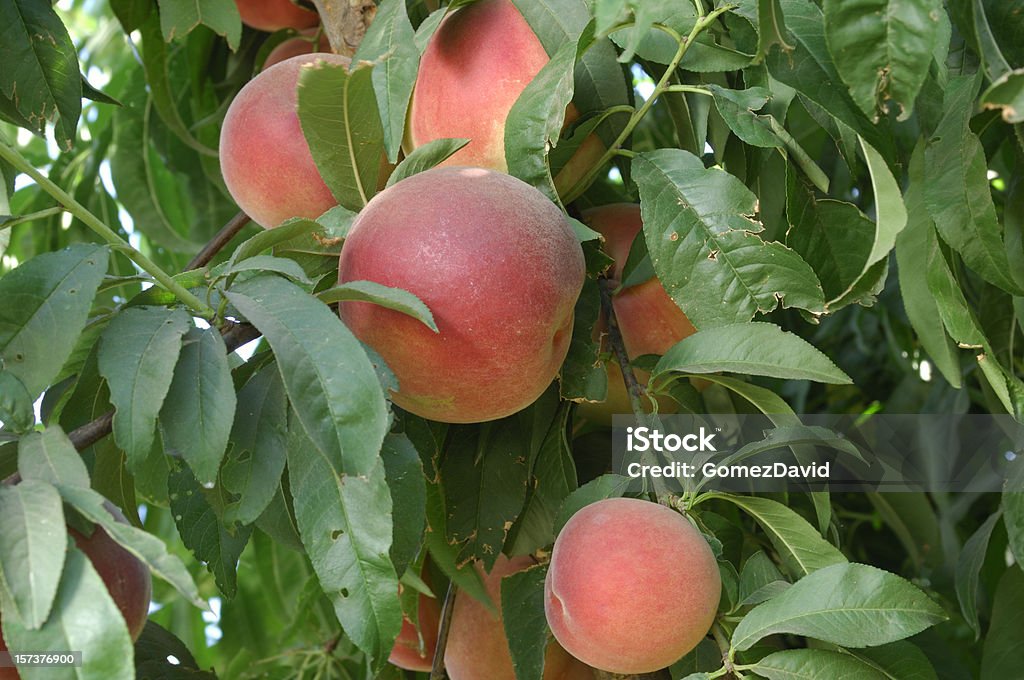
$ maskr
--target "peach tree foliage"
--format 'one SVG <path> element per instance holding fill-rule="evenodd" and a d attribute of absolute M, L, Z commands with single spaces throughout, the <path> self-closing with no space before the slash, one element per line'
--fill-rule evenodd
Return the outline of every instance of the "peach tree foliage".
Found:
<path fill-rule="evenodd" d="M 561 376 L 534 404 L 508 418 L 471 426 L 430 422 L 392 407 L 393 373 L 338 318 L 336 303 L 357 300 L 390 307 L 436 329 L 431 309 L 410 292 L 359 281 L 336 285 L 338 254 L 352 221 L 376 192 L 456 154 L 466 140 L 439 140 L 400 155 L 419 58 L 443 17 L 469 1 L 382 0 L 349 70 L 328 64 L 301 72 L 297 94 L 299 120 L 320 174 L 340 205 L 317 219 L 294 219 L 270 231 L 249 225 L 221 244 L 216 235 L 238 212 L 221 179 L 216 149 L 226 105 L 288 33 L 243 28 L 232 0 L 0 1 L 0 479 L 19 472 L 24 483 L 0 488 L 0 606 L 3 638 L 23 649 L 81 648 L 92 661 L 76 673 L 22 668 L 24 678 L 421 677 L 386 664 L 404 615 L 415 621 L 419 590 L 487 597 L 474 562 L 547 551 L 573 511 L 626 492 L 621 478 L 607 474 L 608 431 L 580 426 L 575 402 L 605 398 L 609 350 L 594 338 L 608 264 L 592 231 L 574 220 L 589 266 Z M 508 170 L 576 217 L 597 204 L 639 201 L 644 225 L 622 273 L 625 288 L 655 277 L 699 331 L 661 356 L 636 361 L 682 412 L 771 413 L 781 425 L 791 413 L 1005 413 L 1024 419 L 1021 346 L 1024 288 L 1024 0 L 844 0 L 514 0 L 551 59 L 509 111 L 504 141 Z M 1010 678 L 1024 665 L 1024 494 L 693 495 L 675 499 L 710 542 L 722 576 L 722 598 L 713 633 L 659 677 Z M 59 528 L 99 523 L 153 571 L 156 610 L 134 648 L 94 570 Z M 506 578 L 500 591 L 517 680 L 541 679 L 544 661 L 543 570 L 541 566 Z M 604 145 L 603 161 L 559 193 L 552 179 L 591 133 Z M 103 496 L 122 508 L 133 526 L 115 524 L 101 511 Z M 583 116 L 563 126 L 570 100 Z M 695 391 L 691 375 L 711 384 Z"/>

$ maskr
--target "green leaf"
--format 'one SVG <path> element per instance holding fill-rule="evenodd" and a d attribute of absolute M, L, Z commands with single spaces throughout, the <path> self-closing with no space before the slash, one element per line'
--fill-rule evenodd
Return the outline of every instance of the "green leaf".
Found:
<path fill-rule="evenodd" d="M 720 495 L 715 496 L 729 501 L 754 518 L 766 533 L 790 573 L 797 577 L 802 577 L 833 565 L 846 564 L 846 558 L 838 549 L 821 537 L 820 533 L 798 514 L 786 506 L 769 499 L 750 496 Z"/>
<path fill-rule="evenodd" d="M 880 677 L 886 680 L 937 680 L 937 675 L 928 658 L 917 646 L 907 641 L 898 641 L 883 646 L 851 650 L 842 650 L 847 654 L 858 659 L 872 667 Z"/>
<path fill-rule="evenodd" d="M 19 378 L 6 371 L 0 370 L 0 422 L 3 422 L 5 429 L 17 434 L 26 432 L 32 429 L 35 423 L 35 416 L 32 398 Z"/>
<path fill-rule="evenodd" d="M 293 426 L 294 444 L 289 446 L 288 467 L 293 492 L 296 518 L 302 540 L 324 592 L 331 600 L 335 613 L 349 638 L 371 657 L 377 667 L 384 663 L 401 628 L 402 614 L 398 596 L 398 579 L 389 555 L 393 533 L 392 506 L 383 463 L 379 456 L 371 469 L 363 469 L 357 474 L 348 473 L 341 464 L 304 438 L 304 434 Z"/>
<path fill-rule="evenodd" d="M 37 480 L 27 479 L 14 486 L 0 485 L 0 571 L 2 588 L 11 598 L 11 612 L 30 630 L 40 629 L 48 618 L 57 593 L 68 540 L 60 497 L 53 485 Z"/>
<path fill-rule="evenodd" d="M 988 344 L 975 315 L 974 308 L 968 303 L 958 281 L 952 271 L 944 253 L 937 240 L 933 239 L 926 254 L 927 258 L 927 281 L 929 290 L 935 300 L 939 315 L 949 334 L 961 347 L 982 348 Z"/>
<path fill-rule="evenodd" d="M 1011 124 L 1024 123 L 1024 69 L 1019 69 L 1005 74 L 998 80 L 990 85 L 981 96 L 981 104 L 984 109 L 999 109 L 1004 121 Z"/>
<path fill-rule="evenodd" d="M 795 48 L 788 42 L 782 9 L 778 0 L 757 0 L 758 49 L 757 54 L 757 61 L 760 62 L 770 52 L 773 45 L 779 45 L 782 51 L 789 53 Z"/>
<path fill-rule="evenodd" d="M 857 105 L 842 81 L 826 45 L 824 20 L 821 10 L 810 0 L 779 0 L 785 15 L 785 24 L 796 39 L 794 51 L 772 50 L 766 62 L 772 77 L 793 88 L 860 135 L 887 159 L 894 155 L 892 137 L 887 128 L 875 126 Z"/>
<path fill-rule="evenodd" d="M 584 33 L 578 40 L 564 43 L 524 89 L 510 110 L 505 123 L 505 154 L 509 173 L 536 188 L 558 204 L 559 200 L 547 158 L 551 148 L 557 145 L 564 122 L 566 109 L 572 99 L 574 90 L 574 65 L 594 38 L 592 30 Z"/>
<path fill-rule="evenodd" d="M 723 371 L 788 379 L 802 379 L 834 384 L 850 384 L 852 380 L 826 356 L 800 337 L 769 323 L 741 323 L 699 331 L 676 344 L 659 360 L 651 378 L 657 378 L 669 372 L 705 374 Z"/>
<path fill-rule="evenodd" d="M 555 524 L 556 535 L 573 515 L 582 508 L 595 502 L 609 498 L 617 498 L 625 495 L 632 481 L 629 477 L 613 474 L 605 474 L 585 484 L 570 494 L 563 503 L 558 513 Z"/>
<path fill-rule="evenodd" d="M 117 520 L 107 507 L 109 503 L 98 493 L 92 489 L 61 483 L 58 488 L 61 497 L 87 519 L 100 526 L 116 542 L 142 562 L 156 575 L 174 587 L 185 600 L 202 609 L 206 609 L 207 605 L 200 596 L 196 585 L 184 564 L 178 556 L 170 553 L 162 540 L 143 530 Z"/>
<path fill-rule="evenodd" d="M 758 604 L 779 594 L 790 586 L 776 566 L 763 551 L 758 551 L 749 557 L 744 563 L 739 576 L 739 582 L 738 597 L 740 605 Z"/>
<path fill-rule="evenodd" d="M 880 676 L 874 666 L 847 653 L 822 649 L 789 649 L 770 654 L 753 665 L 751 669 L 759 675 L 770 680 L 797 680 L 803 678 L 843 678 L 843 680 L 880 680 Z"/>
<path fill-rule="evenodd" d="M 516 680 L 535 680 L 543 676 L 549 629 L 544 613 L 544 584 L 547 571 L 547 566 L 535 566 L 502 578 L 500 583 L 501 609 L 505 636 L 508 642 Z"/>
<path fill-rule="evenodd" d="M 390 434 L 385 438 L 381 453 L 393 506 L 393 539 L 389 554 L 397 574 L 404 574 L 409 565 L 413 563 L 422 545 L 425 526 L 426 487 L 422 464 L 417 451 L 405 434 Z"/>
<path fill-rule="evenodd" d="M 52 484 L 70 485 L 88 488 L 90 484 L 89 473 L 81 457 L 62 429 L 57 425 L 51 425 L 44 430 L 31 433 L 20 439 L 18 447 L 18 469 L 23 479 L 34 479 Z"/>
<path fill-rule="evenodd" d="M 798 307 L 817 314 L 824 310 L 822 287 L 810 266 L 795 252 L 780 243 L 763 241 L 758 234 L 764 227 L 752 219 L 756 209 L 756 196 L 735 177 L 718 169 L 706 169 L 700 159 L 686 151 L 663 149 L 638 155 L 633 162 L 633 172 L 640 191 L 644 233 L 654 268 L 663 286 L 697 328 L 749 321 L 756 313 L 774 310 L 781 300 L 784 307 Z"/>
<path fill-rule="evenodd" d="M 189 468 L 178 465 L 170 474 L 168 481 L 170 508 L 183 543 L 207 569 L 214 577 L 220 591 L 229 599 L 233 599 L 237 591 L 237 568 L 238 560 L 252 533 L 252 526 L 225 526 Z"/>
<path fill-rule="evenodd" d="M 388 179 L 387 188 L 401 180 L 437 166 L 469 143 L 470 139 L 458 138 L 442 138 L 433 140 L 416 148 L 398 164 Z"/>
<path fill-rule="evenodd" d="M 849 88 L 851 96 L 863 112 L 874 119 L 888 111 L 888 102 L 893 100 L 899 108 L 899 120 L 906 120 L 912 113 L 914 102 L 928 73 L 939 32 L 939 19 L 943 8 L 941 0 L 868 0 L 864 2 L 843 2 L 839 0 L 824 0 L 825 36 L 837 70 Z"/>
<path fill-rule="evenodd" d="M 224 275 L 233 274 L 245 271 L 272 272 L 278 273 L 302 284 L 311 285 L 312 281 L 297 261 L 286 258 L 267 255 L 259 255 L 242 260 L 225 268 Z"/>
<path fill-rule="evenodd" d="M 53 123 L 56 140 L 63 151 L 70 151 L 75 142 L 77 126 L 81 111 L 82 85 L 76 49 L 64 25 L 52 6 L 48 3 L 31 0 L 11 0 L 0 5 L 0 63 L 5 64 L 0 81 L 0 94 L 12 101 L 18 113 L 30 123 L 32 132 L 42 135 L 47 122 Z"/>
<path fill-rule="evenodd" d="M 39 630 L 30 630 L 16 617 L 2 617 L 3 637 L 9 648 L 17 650 L 73 650 L 82 652 L 82 667 L 50 667 L 20 668 L 20 675 L 25 680 L 80 680 L 84 679 L 131 680 L 135 677 L 134 671 L 132 642 L 124 619 L 100 577 L 87 557 L 75 547 L 69 546 L 51 616 Z M 8 602 L 1 605 L 6 611 Z"/>
<path fill-rule="evenodd" d="M 938 245 L 933 223 L 924 205 L 924 145 L 920 142 L 912 154 L 909 166 L 910 179 L 906 195 L 906 205 L 908 217 L 907 227 L 897 237 L 895 251 L 899 272 L 899 280 L 901 295 L 908 318 L 922 345 L 936 366 L 951 385 L 956 388 L 961 387 L 961 373 L 955 347 L 945 330 L 937 304 L 928 286 L 927 275 L 927 266 L 929 255 Z"/>
<path fill-rule="evenodd" d="M 125 33 L 130 33 L 140 27 L 155 6 L 152 0 L 110 0 L 110 4 L 111 8 L 121 24 Z"/>
<path fill-rule="evenodd" d="M 243 242 L 236 248 L 229 260 L 231 266 L 244 260 L 254 257 L 275 246 L 322 229 L 321 225 L 316 221 L 300 218 L 293 218 L 272 229 L 264 230 Z"/>
<path fill-rule="evenodd" d="M 1008 534 L 1010 548 L 1018 564 L 1024 564 L 1024 464 L 1018 455 L 1017 460 L 1012 464 L 1002 496 L 1002 506 L 1005 524 Z"/>
<path fill-rule="evenodd" d="M 1024 644 L 1020 632 L 1024 627 L 1024 571 L 1018 566 L 1010 566 L 1004 573 L 993 597 L 993 609 L 989 627 L 984 640 L 980 676 L 980 680 L 1000 680 L 1018 675 L 1024 663 Z"/>
<path fill-rule="evenodd" d="M 782 146 L 782 142 L 772 131 L 767 115 L 762 116 L 754 113 L 762 108 L 771 97 L 771 92 L 765 88 L 756 87 L 743 90 L 730 90 L 715 84 L 708 84 L 708 89 L 713 95 L 717 109 L 728 126 L 739 138 L 748 144 L 764 148 L 773 148 Z"/>
<path fill-rule="evenodd" d="M 149 619 L 135 645 L 135 655 L 136 677 L 149 678 L 156 680 L 217 680 L 214 672 L 202 671 L 192 654 L 184 643 L 163 627 Z"/>
<path fill-rule="evenodd" d="M 239 390 L 235 415 L 230 437 L 230 448 L 221 470 L 221 485 L 237 498 L 227 502 L 224 517 L 226 523 L 252 524 L 270 504 L 278 490 L 286 460 L 287 412 L 287 399 L 282 379 L 276 365 L 266 365 Z"/>
<path fill-rule="evenodd" d="M 220 333 L 214 329 L 203 330 L 193 327 L 185 334 L 171 384 L 159 416 L 165 453 L 182 457 L 192 469 L 201 484 L 210 484 L 215 480 L 228 443 L 235 411 L 236 397 L 227 358 L 227 351 Z"/>
<path fill-rule="evenodd" d="M 360 301 L 374 304 L 401 312 L 418 320 L 436 333 L 438 329 L 429 308 L 418 297 L 406 290 L 382 285 L 372 281 L 350 281 L 319 293 L 317 297 L 324 303 L 331 304 L 342 301 Z"/>
<path fill-rule="evenodd" d="M 164 40 L 168 43 L 177 39 L 182 39 L 200 25 L 204 25 L 225 38 L 232 51 L 237 50 L 241 39 L 242 26 L 237 6 L 232 0 L 159 0 L 160 16 Z"/>
<path fill-rule="evenodd" d="M 377 108 L 372 77 L 375 68 L 370 64 L 362 63 L 349 73 L 342 65 L 320 61 L 303 67 L 299 76 L 297 109 L 302 129 L 322 178 L 340 204 L 356 212 L 372 198 L 377 188 L 381 157 L 384 151 L 383 133 Z"/>
<path fill-rule="evenodd" d="M 597 323 L 601 312 L 600 293 L 596 279 L 587 276 L 574 308 L 573 329 L 568 354 L 563 364 L 559 383 L 562 397 L 571 400 L 587 399 L 593 401 L 603 401 L 607 395 L 607 373 L 600 359 L 601 350 L 600 340 L 593 337 L 593 329 Z"/>
<path fill-rule="evenodd" d="M 867 565 L 850 563 L 827 566 L 805 576 L 785 592 L 751 610 L 737 626 L 733 633 L 732 646 L 739 651 L 749 649 L 758 641 L 769 635 L 784 633 L 806 636 L 847 647 L 870 647 L 906 638 L 947 619 L 942 610 L 914 585 L 898 576 Z"/>
<path fill-rule="evenodd" d="M 994 512 L 965 543 L 960 553 L 956 567 L 956 592 L 964 618 L 974 631 L 976 640 L 981 631 L 978 616 L 978 595 L 980 574 L 988 549 L 989 542 L 993 530 L 1001 516 L 1001 512 Z"/>
<path fill-rule="evenodd" d="M 153 447 L 157 417 L 171 384 L 183 337 L 192 325 L 187 313 L 179 309 L 135 307 L 124 310 L 111 320 L 100 339 L 99 350 L 99 370 L 110 388 L 110 399 L 116 409 L 113 421 L 113 433 L 118 446 L 126 452 L 129 469 L 136 472 Z"/>
<path fill-rule="evenodd" d="M 58 374 L 74 348 L 76 340 L 85 326 L 95 294 L 107 269 L 108 250 L 94 245 L 76 244 L 64 250 L 42 254 L 26 262 L 0 279 L 0 298 L 4 303 L 0 308 L 0 362 L 4 370 L 20 380 L 31 397 L 37 397 Z"/>
<path fill-rule="evenodd" d="M 533 426 L 531 408 L 509 417 L 477 426 L 454 426 L 449 429 L 446 457 L 442 460 L 441 477 L 444 483 L 447 508 L 447 532 L 449 543 L 460 545 L 459 562 L 481 560 L 486 571 L 491 569 L 502 549 L 509 531 L 522 510 L 527 496 L 527 485 L 530 470 L 524 453 L 528 449 Z"/>
<path fill-rule="evenodd" d="M 361 345 L 329 308 L 294 285 L 277 277 L 261 276 L 235 285 L 226 296 L 261 331 L 273 350 L 290 400 L 303 405 L 290 431 L 303 430 L 309 441 L 302 446 L 289 446 L 289 469 L 299 530 L 323 589 L 333 601 L 338 618 L 353 641 L 379 663 L 386 657 L 401 624 L 396 575 L 388 554 L 392 539 L 391 499 L 379 453 L 389 423 L 383 391 L 370 361 Z"/>
<path fill-rule="evenodd" d="M 402 143 L 407 111 L 419 67 L 420 52 L 414 43 L 414 31 L 408 16 L 405 0 L 384 0 L 377 6 L 377 11 L 353 58 L 354 64 L 362 61 L 376 62 L 373 68 L 372 78 L 377 104 L 382 122 L 383 143 L 389 160 L 396 163 Z"/>
<path fill-rule="evenodd" d="M 990 81 L 999 81 L 1011 68 L 1002 52 L 993 32 L 991 25 L 986 15 L 986 11 L 983 0 L 971 0 L 971 12 L 973 21 L 974 37 L 979 48 L 979 54 L 981 58 L 985 73 Z"/>
<path fill-rule="evenodd" d="M 961 254 L 966 264 L 987 281 L 1015 295 L 1024 294 L 1024 290 L 1013 279 L 987 176 L 988 168 L 984 149 L 978 137 L 970 130 L 969 121 L 973 113 L 979 80 L 976 76 L 951 78 L 943 105 L 946 112 L 925 151 L 924 182 L 925 204 L 945 242 Z"/>

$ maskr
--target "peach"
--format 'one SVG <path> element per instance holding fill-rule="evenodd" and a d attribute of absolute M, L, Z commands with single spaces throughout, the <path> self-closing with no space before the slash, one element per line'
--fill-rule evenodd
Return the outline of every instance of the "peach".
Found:
<path fill-rule="evenodd" d="M 541 43 L 511 0 L 480 0 L 457 10 L 446 18 L 431 39 L 422 57 L 409 111 L 406 146 L 410 150 L 438 138 L 469 138 L 471 143 L 445 161 L 445 165 L 471 165 L 507 171 L 504 144 L 505 122 L 511 108 L 523 90 L 550 59 Z M 595 136 L 590 136 L 555 180 L 560 193 L 568 189 L 599 160 L 605 148 Z M 567 126 L 580 116 L 571 104 L 566 115 Z"/>
<path fill-rule="evenodd" d="M 440 606 L 437 599 L 420 594 L 417 615 L 418 625 L 414 625 L 408 618 L 403 618 L 402 627 L 389 657 L 389 663 L 406 670 L 421 671 L 431 671 L 437 639 L 440 617 Z"/>
<path fill-rule="evenodd" d="M 633 674 L 653 672 L 668 666 L 689 652 L 706 636 L 715 618 L 721 593 L 721 582 L 716 560 L 706 540 L 682 515 L 664 506 L 637 499 L 617 498 L 598 501 L 576 512 L 565 525 L 555 542 L 545 585 L 545 614 L 555 638 L 569 653 L 593 667 L 614 673 Z"/>
<path fill-rule="evenodd" d="M 253 28 L 263 31 L 271 32 L 287 28 L 301 29 L 316 26 L 319 22 L 319 18 L 316 12 L 309 11 L 288 0 L 236 0 L 236 4 L 243 23 Z"/>
<path fill-rule="evenodd" d="M 263 71 L 243 87 L 228 109 L 220 135 L 220 158 L 222 174 L 230 194 L 242 210 L 263 227 L 272 228 L 292 217 L 316 218 L 338 203 L 321 178 L 303 134 L 296 110 L 298 79 L 302 66 L 320 60 L 347 67 L 350 62 L 347 57 L 326 53 L 314 53 L 290 58 Z"/>
<path fill-rule="evenodd" d="M 266 58 L 263 65 L 264 70 L 276 64 L 296 56 L 310 54 L 315 52 L 330 53 L 331 47 L 327 36 L 317 28 L 301 30 L 299 36 L 285 40 L 275 47 Z"/>
<path fill-rule="evenodd" d="M 622 290 L 613 297 L 612 304 L 629 360 L 647 354 L 663 354 L 676 343 L 695 332 L 695 328 L 667 293 L 656 277 Z M 604 236 L 604 250 L 615 262 L 609 277 L 616 285 L 620 280 L 633 242 L 641 231 L 642 225 L 640 206 L 633 204 L 612 204 L 584 211 L 583 221 Z M 605 401 L 598 404 L 588 403 L 581 405 L 580 414 L 598 424 L 609 424 L 612 414 L 630 414 L 631 407 L 618 364 L 614 357 L 608 363 L 608 395 Z M 674 404 L 669 398 L 658 399 L 660 412 L 671 412 Z M 644 383 L 650 378 L 644 371 L 635 371 L 639 380 Z"/>
<path fill-rule="evenodd" d="M 572 329 L 574 307 L 585 275 L 582 249 L 562 212 L 536 189 L 513 177 L 486 169 L 453 167 L 432 169 L 403 180 L 375 196 L 357 217 L 341 250 L 338 282 L 366 280 L 412 292 L 429 307 L 439 330 L 438 334 L 411 316 L 372 303 L 349 301 L 339 304 L 341 318 L 357 337 L 379 353 L 398 379 L 399 389 L 391 395 L 397 405 L 422 417 L 445 422 L 480 422 L 507 416 L 528 406 L 551 384 L 566 355 Z"/>
<path fill-rule="evenodd" d="M 141 634 L 147 619 L 152 593 L 151 578 L 147 566 L 118 544 L 99 526 L 95 527 L 92 534 L 87 537 L 69 526 L 68 533 L 93 565 L 125 620 L 131 638 L 134 642 Z M 14 668 L 0 668 L 0 680 L 17 680 L 20 676 Z M 105 506 L 118 522 L 128 524 L 127 520 L 117 507 L 108 501 Z M 0 633 L 0 652 L 7 651 L 6 643 Z"/>
<path fill-rule="evenodd" d="M 516 680 L 501 613 L 500 583 L 503 577 L 528 568 L 535 563 L 529 556 L 521 556 L 510 559 L 502 555 L 498 557 L 490 574 L 484 574 L 481 565 L 477 562 L 476 567 L 481 574 L 487 593 L 498 610 L 495 614 L 482 603 L 463 592 L 456 597 L 445 655 L 446 669 L 451 680 Z M 593 676 L 590 668 L 571 656 L 555 642 L 550 642 L 545 653 L 544 680 L 591 680 Z"/>

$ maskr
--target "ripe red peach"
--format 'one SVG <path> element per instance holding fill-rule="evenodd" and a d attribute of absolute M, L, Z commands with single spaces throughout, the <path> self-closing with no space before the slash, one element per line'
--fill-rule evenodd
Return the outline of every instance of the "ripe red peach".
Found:
<path fill-rule="evenodd" d="M 320 32 L 317 38 L 318 28 L 313 28 L 300 31 L 300 35 L 283 41 L 270 52 L 264 62 L 263 67 L 264 71 L 269 67 L 293 57 L 317 52 L 324 53 L 331 53 L 331 47 L 325 32 Z"/>
<path fill-rule="evenodd" d="M 437 599 L 421 594 L 418 599 L 418 629 L 408 618 L 403 618 L 402 627 L 389 657 L 389 663 L 406 670 L 421 671 L 431 671 L 437 639 L 440 617 L 440 607 Z"/>
<path fill-rule="evenodd" d="M 339 266 L 339 283 L 366 280 L 412 292 L 431 309 L 439 334 L 407 314 L 366 302 L 341 302 L 340 317 L 359 339 L 378 352 L 395 375 L 400 388 L 392 394 L 395 404 L 422 417 L 445 422 L 480 422 L 507 416 L 528 406 L 552 383 L 567 353 L 572 327 L 574 306 L 585 276 L 582 249 L 562 212 L 536 189 L 508 175 L 481 168 L 450 167 L 433 169 L 402 180 L 374 197 L 356 219 L 343 246 Z"/>
<path fill-rule="evenodd" d="M 236 4 L 243 23 L 253 28 L 264 31 L 271 32 L 287 28 L 301 29 L 316 26 L 319 22 L 319 18 L 316 12 L 309 11 L 288 0 L 236 0 Z"/>
<path fill-rule="evenodd" d="M 629 360 L 647 354 L 663 354 L 676 343 L 696 332 L 693 325 L 670 297 L 656 277 L 627 288 L 614 295 L 612 304 Z M 612 204 L 584 211 L 583 221 L 605 238 L 604 250 L 615 262 L 609 277 L 615 285 L 620 282 L 633 241 L 641 233 L 642 225 L 640 206 L 633 204 Z M 630 403 L 618 364 L 613 358 L 608 364 L 608 395 L 604 403 L 582 403 L 579 414 L 598 424 L 610 424 L 611 414 L 631 414 Z M 669 398 L 658 399 L 660 412 L 672 412 L 674 403 Z M 634 371 L 643 384 L 650 378 L 646 372 Z"/>
<path fill-rule="evenodd" d="M 446 161 L 445 165 L 471 165 L 507 171 L 504 144 L 505 122 L 511 108 L 523 90 L 549 60 L 544 47 L 511 0 L 480 0 L 457 10 L 446 18 L 432 37 L 422 57 L 409 112 L 406 144 L 408 151 L 438 138 L 469 138 L 470 143 Z M 568 189 L 593 166 L 605 150 L 599 139 L 591 135 L 554 181 L 561 194 Z M 580 117 L 577 108 L 570 104 L 566 114 L 566 126 Z"/>
<path fill-rule="evenodd" d="M 298 78 L 302 67 L 320 60 L 347 67 L 350 62 L 347 57 L 325 53 L 314 53 L 290 58 L 263 71 L 243 87 L 228 109 L 220 135 L 220 159 L 222 173 L 229 192 L 241 209 L 264 228 L 272 228 L 292 217 L 316 218 L 338 203 L 322 179 L 305 140 L 296 110 Z"/>
<path fill-rule="evenodd" d="M 481 602 L 462 592 L 456 597 L 445 655 L 445 666 L 451 680 L 516 680 L 501 613 L 500 583 L 503 577 L 532 567 L 535 561 L 527 555 L 510 559 L 502 555 L 498 557 L 491 572 L 486 575 L 479 563 L 475 566 L 482 577 L 488 594 L 498 611 L 493 612 Z M 592 680 L 593 674 L 590 668 L 571 656 L 554 641 L 547 646 L 543 680 Z"/>
<path fill-rule="evenodd" d="M 104 583 L 114 602 L 124 618 L 132 641 L 137 640 L 145 626 L 152 594 L 151 576 L 146 565 L 114 541 L 106 531 L 97 525 L 90 536 L 86 536 L 69 526 L 68 533 L 74 540 L 76 545 L 87 557 Z M 19 675 L 15 668 L 0 668 L 0 680 L 18 680 Z M 112 504 L 108 502 L 104 506 L 118 522 L 127 524 L 127 518 Z M 6 644 L 0 632 L 0 652 L 8 651 Z M 4 483 L 15 483 L 12 479 Z"/>
<path fill-rule="evenodd" d="M 638 499 L 618 498 L 596 502 L 576 512 L 565 525 L 555 542 L 545 585 L 545 616 L 556 639 L 568 652 L 590 666 L 613 673 L 634 674 L 653 672 L 668 666 L 689 652 L 706 636 L 715 618 L 721 593 L 721 582 L 716 560 L 705 538 L 680 514 L 664 506 Z"/>

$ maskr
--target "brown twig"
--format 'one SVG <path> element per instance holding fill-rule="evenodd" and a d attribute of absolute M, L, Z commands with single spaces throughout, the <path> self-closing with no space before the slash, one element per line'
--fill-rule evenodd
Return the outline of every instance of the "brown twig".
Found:
<path fill-rule="evenodd" d="M 321 18 L 322 24 L 333 51 L 338 54 L 350 57 L 354 55 L 376 13 L 376 4 L 371 0 L 313 0 Z"/>
<path fill-rule="evenodd" d="M 629 360 L 614 311 L 611 296 L 616 283 L 606 277 L 602 277 L 598 280 L 601 297 L 601 302 L 606 322 L 609 343 L 618 362 L 629 397 L 632 410 L 637 419 L 641 419 L 647 414 L 642 404 L 647 392 L 637 379 Z"/>
<path fill-rule="evenodd" d="M 250 217 L 243 212 L 239 213 L 229 220 L 225 225 L 192 259 L 186 266 L 186 270 L 196 269 L 209 264 L 219 251 L 225 247 L 250 221 Z"/>
<path fill-rule="evenodd" d="M 457 591 L 457 587 L 454 582 L 450 582 L 449 587 L 442 608 L 437 641 L 434 652 L 434 657 L 430 674 L 429 680 L 444 680 L 446 676 L 444 659 L 451 623 L 453 609 Z"/>

